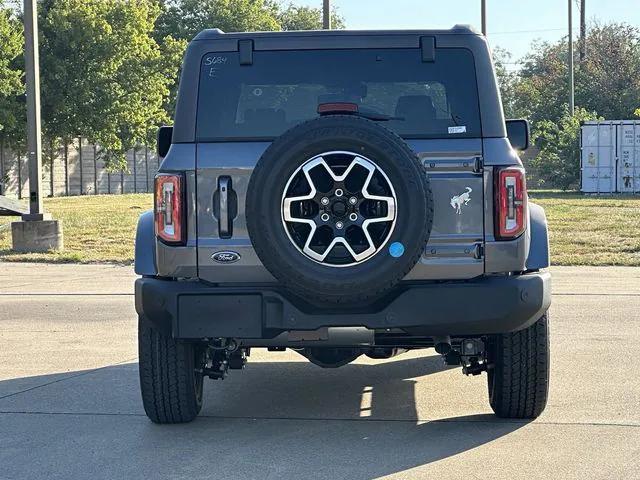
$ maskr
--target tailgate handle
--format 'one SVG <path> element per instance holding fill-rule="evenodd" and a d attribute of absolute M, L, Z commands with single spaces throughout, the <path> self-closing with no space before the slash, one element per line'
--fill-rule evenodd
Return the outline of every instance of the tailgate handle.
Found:
<path fill-rule="evenodd" d="M 231 238 L 233 231 L 233 220 L 237 211 L 237 198 L 233 190 L 231 177 L 227 176 L 220 176 L 218 179 L 218 188 L 214 198 L 214 209 L 218 222 L 219 238 Z"/>

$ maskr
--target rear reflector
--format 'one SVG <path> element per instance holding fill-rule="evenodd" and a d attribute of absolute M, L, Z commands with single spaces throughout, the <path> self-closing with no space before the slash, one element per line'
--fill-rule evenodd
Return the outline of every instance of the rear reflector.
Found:
<path fill-rule="evenodd" d="M 527 200 L 525 176 L 525 171 L 521 168 L 505 168 L 498 171 L 495 188 L 495 203 L 496 207 L 495 224 L 495 234 L 498 239 L 505 240 L 509 240 L 517 237 L 523 233 L 526 227 L 525 223 L 526 219 Z"/>
<path fill-rule="evenodd" d="M 183 187 L 183 179 L 182 175 L 176 174 L 158 174 L 155 178 L 155 200 L 154 204 L 155 218 L 155 228 L 156 236 L 162 241 L 166 243 L 175 245 L 184 244 L 185 238 L 184 203 L 183 196 L 184 192 Z"/>

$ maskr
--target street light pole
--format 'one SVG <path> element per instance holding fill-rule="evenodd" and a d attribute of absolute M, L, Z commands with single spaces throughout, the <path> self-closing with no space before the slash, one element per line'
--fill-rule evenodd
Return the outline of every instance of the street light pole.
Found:
<path fill-rule="evenodd" d="M 323 0 L 323 29 L 330 30 L 331 28 L 330 6 L 330 0 Z"/>
<path fill-rule="evenodd" d="M 487 24 L 486 19 L 487 21 L 486 14 L 486 0 L 481 0 L 481 27 L 482 33 L 485 37 L 487 34 Z"/>
<path fill-rule="evenodd" d="M 58 251 L 64 249 L 62 225 L 61 221 L 51 219 L 51 215 L 44 213 L 41 185 L 42 179 L 40 99 L 38 37 L 37 14 L 37 0 L 24 0 L 25 63 L 27 118 L 27 150 L 29 169 L 29 213 L 22 215 L 22 221 L 12 222 L 12 250 L 20 252 L 43 252 Z"/>
<path fill-rule="evenodd" d="M 571 115 L 573 116 L 575 111 L 575 104 L 574 81 L 574 69 L 573 48 L 572 25 L 572 4 L 573 0 L 568 0 L 568 60 L 569 82 L 569 110 Z"/>
<path fill-rule="evenodd" d="M 29 216 L 24 220 L 43 220 L 43 205 L 41 185 L 42 179 L 41 146 L 40 90 L 39 79 L 39 64 L 37 12 L 36 0 L 24 0 L 25 62 L 26 84 L 27 128 L 27 151 L 29 170 Z"/>

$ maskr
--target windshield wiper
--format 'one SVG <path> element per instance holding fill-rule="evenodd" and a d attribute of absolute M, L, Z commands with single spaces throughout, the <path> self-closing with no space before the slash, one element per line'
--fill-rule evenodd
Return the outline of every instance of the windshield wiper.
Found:
<path fill-rule="evenodd" d="M 403 121 L 406 119 L 403 117 L 392 116 L 380 113 L 374 112 L 367 112 L 359 111 L 354 114 L 363 117 L 373 121 L 385 121 L 396 120 Z"/>

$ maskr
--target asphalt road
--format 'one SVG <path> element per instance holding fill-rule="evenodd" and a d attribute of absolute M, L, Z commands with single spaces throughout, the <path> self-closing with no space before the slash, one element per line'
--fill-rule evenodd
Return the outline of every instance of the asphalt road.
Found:
<path fill-rule="evenodd" d="M 243 478 L 254 479 L 367 478 L 552 479 L 640 479 L 640 360 L 636 349 L 640 344 L 640 268 L 555 268 L 552 313 L 552 379 L 550 401 L 545 413 L 535 421 L 500 421 L 490 414 L 484 376 L 467 378 L 457 369 L 445 368 L 431 349 L 376 362 L 365 359 L 336 370 L 322 370 L 293 353 L 253 353 L 245 371 L 233 371 L 225 381 L 207 381 L 202 416 L 190 425 L 156 426 L 144 417 L 138 391 L 135 312 L 131 293 L 133 274 L 127 267 L 0 263 L 0 478 L 94 478 Z"/>

